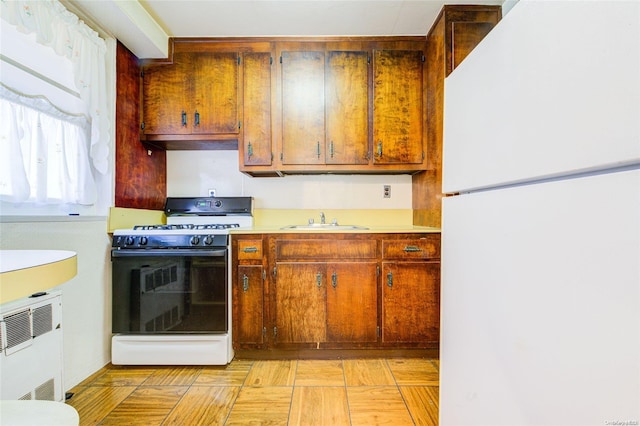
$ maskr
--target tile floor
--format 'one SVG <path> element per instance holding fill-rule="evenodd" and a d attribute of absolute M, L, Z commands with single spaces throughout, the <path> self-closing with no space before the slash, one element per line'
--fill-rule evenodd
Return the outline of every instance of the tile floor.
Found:
<path fill-rule="evenodd" d="M 235 360 L 227 366 L 138 367 L 108 365 L 71 390 L 75 394 L 66 402 L 78 410 L 81 425 L 346 425 L 438 425 L 438 390 L 439 360 L 406 358 L 392 359 L 300 360 L 271 360 L 267 361 Z"/>

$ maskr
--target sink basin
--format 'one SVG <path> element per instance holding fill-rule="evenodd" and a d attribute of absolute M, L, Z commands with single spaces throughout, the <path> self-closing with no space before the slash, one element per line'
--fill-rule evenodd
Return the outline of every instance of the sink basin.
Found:
<path fill-rule="evenodd" d="M 296 230 L 320 230 L 324 231 L 347 230 L 366 230 L 370 228 L 360 226 L 352 225 L 341 225 L 330 223 L 326 224 L 316 223 L 300 225 L 292 225 L 286 226 L 280 229 L 287 230 L 287 229 Z"/>

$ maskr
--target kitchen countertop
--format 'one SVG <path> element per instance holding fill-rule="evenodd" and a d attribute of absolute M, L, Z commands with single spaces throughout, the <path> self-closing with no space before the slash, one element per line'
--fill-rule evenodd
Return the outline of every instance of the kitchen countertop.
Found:
<path fill-rule="evenodd" d="M 19 299 L 40 291 L 46 291 L 67 281 L 74 277 L 77 272 L 77 256 L 75 252 L 63 250 L 0 250 L 0 304 Z"/>
<path fill-rule="evenodd" d="M 231 229 L 229 234 L 257 234 L 280 233 L 315 233 L 319 234 L 342 233 L 441 233 L 441 228 L 406 225 L 407 226 L 373 226 L 366 229 L 339 229 L 333 230 L 329 229 L 323 230 L 312 229 L 308 230 L 304 229 L 282 229 L 282 227 L 257 226 L 251 227 L 246 227 Z"/>

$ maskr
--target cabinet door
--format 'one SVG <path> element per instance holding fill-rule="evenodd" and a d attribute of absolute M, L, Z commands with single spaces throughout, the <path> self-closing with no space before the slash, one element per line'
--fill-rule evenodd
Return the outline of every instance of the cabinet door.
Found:
<path fill-rule="evenodd" d="M 243 123 L 242 127 L 243 135 L 243 145 L 244 149 L 243 158 L 244 165 L 253 165 L 268 166 L 272 164 L 271 123 L 271 56 L 270 52 L 248 52 L 243 54 Z"/>
<path fill-rule="evenodd" d="M 263 341 L 263 270 L 262 266 L 250 265 L 239 265 L 237 271 L 237 278 L 233 296 L 236 309 L 234 313 L 234 341 L 240 344 L 262 345 Z"/>
<path fill-rule="evenodd" d="M 326 71 L 326 144 L 325 159 L 327 164 L 368 164 L 369 160 L 368 125 L 368 53 L 363 51 L 332 51 L 328 53 Z"/>
<path fill-rule="evenodd" d="M 176 53 L 174 57 L 174 63 L 170 65 L 149 66 L 144 70 L 143 83 L 143 134 L 182 134 L 191 133 L 191 127 L 193 123 L 191 91 L 191 79 L 188 72 L 192 63 L 190 54 Z"/>
<path fill-rule="evenodd" d="M 356 263 L 333 263 L 327 265 L 327 339 L 331 342 L 377 342 L 377 278 L 375 262 L 358 262 Z"/>
<path fill-rule="evenodd" d="M 384 262 L 382 270 L 382 341 L 387 343 L 392 342 L 437 342 L 439 338 L 439 280 L 440 264 L 436 262 Z"/>
<path fill-rule="evenodd" d="M 324 164 L 325 129 L 324 110 L 324 73 L 325 61 L 324 52 L 318 51 L 287 51 L 282 53 L 282 151 L 281 156 L 282 164 Z"/>
<path fill-rule="evenodd" d="M 191 113 L 194 121 L 192 133 L 212 134 L 221 133 L 238 133 L 238 52 L 207 52 L 205 53 L 194 53 L 194 67 L 185 74 L 185 78 L 192 78 L 194 83 L 193 105 Z"/>
<path fill-rule="evenodd" d="M 275 309 L 277 333 L 276 343 L 316 343 L 326 341 L 326 281 L 325 264 L 321 263 L 277 263 L 277 270 L 275 292 Z"/>
<path fill-rule="evenodd" d="M 374 85 L 373 135 L 374 164 L 409 164 L 422 163 L 423 159 L 423 66 L 423 51 L 387 50 L 375 50 L 374 55 Z"/>

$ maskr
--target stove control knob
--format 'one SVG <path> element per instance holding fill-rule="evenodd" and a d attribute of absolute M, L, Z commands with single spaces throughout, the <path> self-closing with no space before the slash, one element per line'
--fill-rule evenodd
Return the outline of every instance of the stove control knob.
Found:
<path fill-rule="evenodd" d="M 211 235 L 207 235 L 204 239 L 204 244 L 207 245 L 211 245 L 213 242 L 213 237 Z"/>
<path fill-rule="evenodd" d="M 190 240 L 190 244 L 193 245 L 198 245 L 200 241 L 200 240 L 199 236 L 192 236 Z"/>
<path fill-rule="evenodd" d="M 222 202 L 220 200 L 216 200 L 214 203 L 215 207 L 219 207 L 218 208 L 222 206 Z"/>
<path fill-rule="evenodd" d="M 139 241 L 139 245 L 147 245 L 148 241 L 148 237 L 144 236 L 142 236 Z"/>
<path fill-rule="evenodd" d="M 124 244 L 127 245 L 133 245 L 135 241 L 134 237 L 130 236 L 126 236 L 125 239 Z"/>

